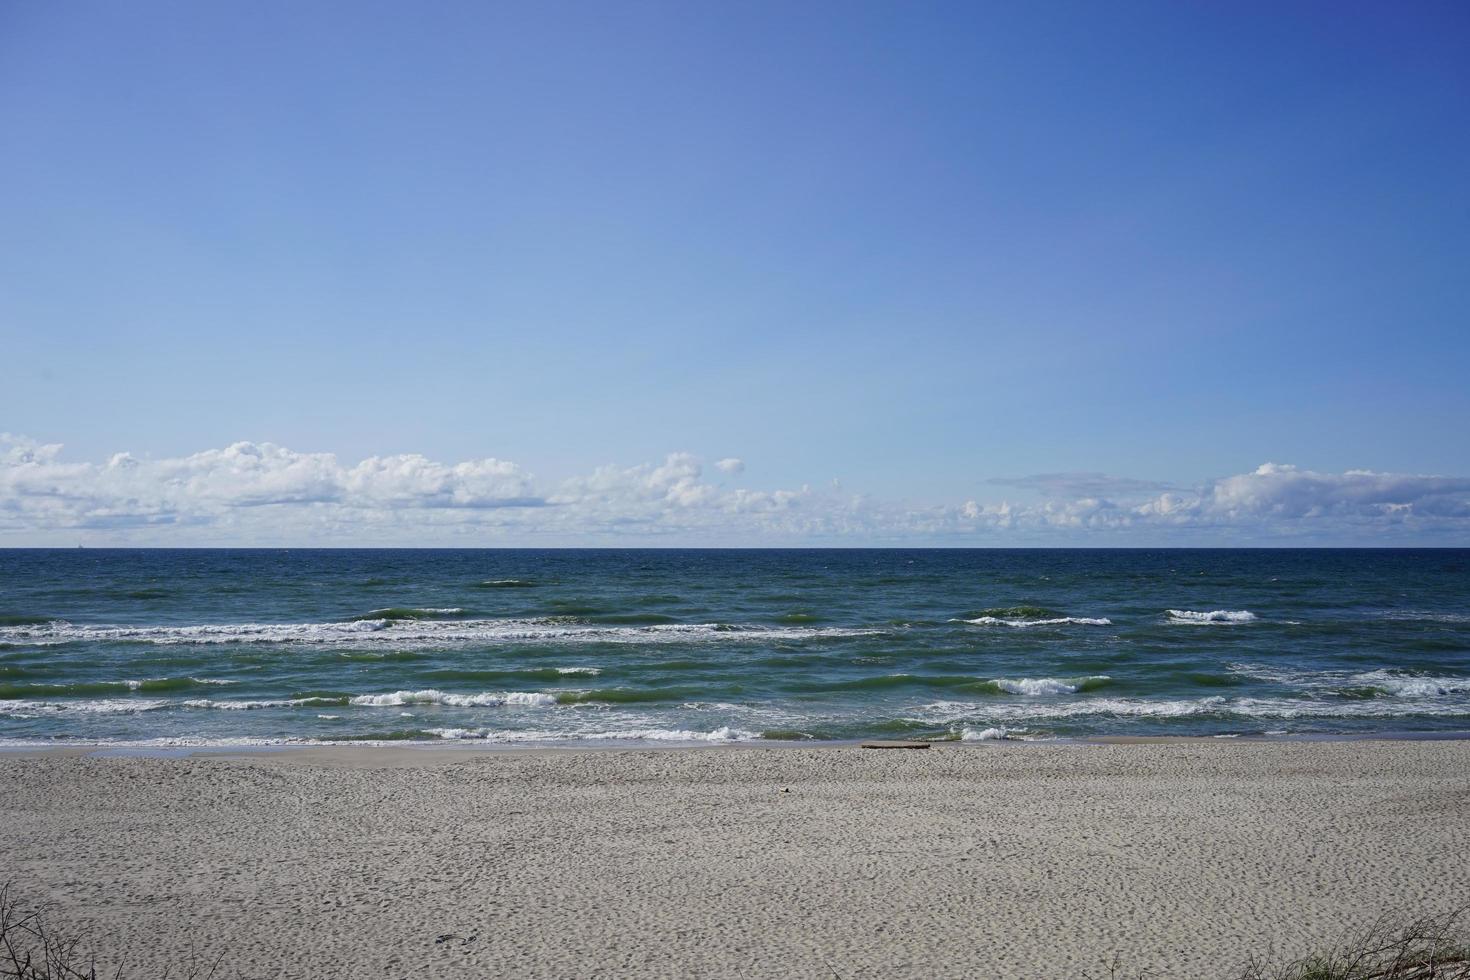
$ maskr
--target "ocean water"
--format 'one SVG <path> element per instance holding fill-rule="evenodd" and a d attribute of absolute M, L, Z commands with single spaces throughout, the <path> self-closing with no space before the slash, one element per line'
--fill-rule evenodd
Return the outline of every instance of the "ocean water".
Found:
<path fill-rule="evenodd" d="M 1107 735 L 1271 735 L 1470 731 L 1470 550 L 88 550 L 0 550 L 0 742 L 190 743 L 481 739 L 493 742 L 687 742 L 898 737 L 965 740 L 1074 738 Z"/>

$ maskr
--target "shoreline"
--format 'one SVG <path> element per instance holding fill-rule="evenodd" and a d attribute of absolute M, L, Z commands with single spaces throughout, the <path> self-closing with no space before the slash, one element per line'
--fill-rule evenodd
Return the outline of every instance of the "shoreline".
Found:
<path fill-rule="evenodd" d="M 387 740 L 190 742 L 162 743 L 152 741 L 0 742 L 0 758 L 157 758 L 164 759 L 271 756 L 377 753 L 453 753 L 476 754 L 573 753 L 603 754 L 647 751 L 659 753 L 751 750 L 766 751 L 831 750 L 858 748 L 871 739 L 813 740 L 650 741 L 606 739 L 596 740 L 497 741 L 488 739 L 397 739 Z M 1106 735 L 1071 738 L 944 739 L 926 742 L 929 749 L 944 747 L 983 751 L 999 747 L 1171 745 L 1176 744 L 1242 744 L 1470 741 L 1470 730 L 1444 731 L 1390 731 L 1366 733 L 1326 733 L 1179 735 Z"/>

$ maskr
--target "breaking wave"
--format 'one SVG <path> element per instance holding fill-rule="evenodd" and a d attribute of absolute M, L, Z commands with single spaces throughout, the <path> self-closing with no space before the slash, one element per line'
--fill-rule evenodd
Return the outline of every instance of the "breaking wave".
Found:
<path fill-rule="evenodd" d="M 1066 702 L 936 702 L 923 706 L 911 720 L 923 722 L 1002 724 L 1006 722 L 1073 719 L 1082 717 L 1147 718 L 1273 719 L 1315 718 L 1330 719 L 1414 717 L 1470 718 L 1470 704 L 1462 701 L 1423 701 L 1407 704 L 1395 699 L 1352 701 L 1324 698 L 1230 698 L 1216 696 L 1193 699 L 1166 699 L 1098 698 Z"/>
<path fill-rule="evenodd" d="M 1087 626 L 1106 626 L 1113 625 L 1111 619 L 1099 617 L 1056 616 L 1036 607 L 1012 607 L 1003 609 L 987 610 L 980 615 L 973 618 L 958 617 L 949 621 L 989 626 L 1000 625 L 1016 628 L 1024 628 L 1044 626 L 1078 625 Z"/>
<path fill-rule="evenodd" d="M 507 705 L 522 705 L 539 706 L 556 704 L 557 700 L 554 696 L 538 692 L 518 692 L 484 693 L 469 695 L 447 693 L 434 689 L 425 689 L 416 691 L 404 690 L 381 694 L 359 695 L 351 698 L 349 703 L 356 706 L 379 707 L 430 704 L 458 707 L 495 707 Z"/>
<path fill-rule="evenodd" d="M 359 647 L 368 645 L 423 646 L 475 643 L 560 641 L 565 642 L 639 643 L 672 642 L 753 642 L 857 637 L 881 634 L 883 630 L 854 627 L 809 627 L 711 623 L 608 626 L 561 618 L 440 620 L 378 617 L 339 622 L 284 624 L 214 624 L 183 626 L 134 626 L 78 625 L 63 621 L 0 628 L 0 639 L 38 644 L 74 642 L 128 642 L 158 645 L 307 644 Z"/>
<path fill-rule="evenodd" d="M 458 607 L 436 608 L 388 607 L 373 610 L 363 615 L 351 617 L 349 621 L 359 622 L 364 621 L 428 620 L 464 616 L 468 610 Z"/>
<path fill-rule="evenodd" d="M 982 729 L 976 729 L 967 726 L 963 728 L 960 737 L 961 741 L 978 741 L 1001 740 L 1009 738 L 1012 733 L 1011 729 L 1000 727 L 990 727 Z"/>
<path fill-rule="evenodd" d="M 1392 696 L 1406 698 L 1434 698 L 1460 694 L 1470 694 L 1470 677 L 1450 677 L 1403 673 L 1384 669 L 1351 675 L 1350 681 L 1369 690 Z"/>
<path fill-rule="evenodd" d="M 1066 679 L 1044 678 L 995 679 L 989 683 L 1001 692 L 1012 694 L 1030 696 L 1070 694 L 1097 689 L 1109 683 L 1111 679 L 1108 675 L 1095 675 L 1087 677 Z"/>
<path fill-rule="evenodd" d="M 1470 677 L 1433 675 L 1404 669 L 1382 668 L 1370 671 L 1328 670 L 1309 670 L 1283 666 L 1239 663 L 1229 665 L 1232 672 L 1256 680 L 1278 684 L 1314 694 L 1354 698 L 1393 697 L 1402 698 L 1439 698 L 1457 695 L 1470 695 Z"/>
<path fill-rule="evenodd" d="M 725 726 L 707 732 L 683 729 L 640 728 L 604 731 L 532 730 L 502 731 L 460 728 L 432 728 L 423 730 L 424 734 L 438 738 L 455 740 L 474 739 L 505 743 L 567 741 L 651 741 L 674 742 L 733 742 L 757 740 L 761 736 L 757 732 Z"/>
<path fill-rule="evenodd" d="M 1170 622 L 1188 624 L 1236 624 L 1254 621 L 1258 618 L 1254 613 L 1243 610 L 1225 610 L 1199 611 L 1171 609 L 1166 611 Z"/>
<path fill-rule="evenodd" d="M 1060 617 L 1045 619 L 1027 619 L 984 616 L 971 619 L 958 620 L 977 625 L 1003 625 L 1017 628 L 1064 625 L 1107 626 L 1112 624 L 1111 620 L 1106 618 L 1074 617 Z"/>

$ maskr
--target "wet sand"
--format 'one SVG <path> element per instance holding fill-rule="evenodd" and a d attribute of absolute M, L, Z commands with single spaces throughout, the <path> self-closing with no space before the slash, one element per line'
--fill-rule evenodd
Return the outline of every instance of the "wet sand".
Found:
<path fill-rule="evenodd" d="M 870 751 L 853 747 L 563 751 L 469 751 L 358 747 L 177 758 L 93 757 L 74 752 L 0 754 L 0 874 L 24 900 L 57 904 L 56 920 L 82 936 L 104 966 L 138 979 L 222 955 L 219 977 L 1019 977 L 1104 976 L 1115 952 L 1127 969 L 1163 976 L 1229 977 L 1251 951 L 1294 953 L 1329 942 L 1387 910 L 1445 911 L 1470 896 L 1470 741 L 1243 742 L 1208 740 L 1129 744 L 942 745 L 923 751 Z"/>

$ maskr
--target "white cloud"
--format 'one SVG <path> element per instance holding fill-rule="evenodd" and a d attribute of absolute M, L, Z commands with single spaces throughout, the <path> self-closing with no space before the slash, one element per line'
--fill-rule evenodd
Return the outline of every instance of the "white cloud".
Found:
<path fill-rule="evenodd" d="M 987 484 L 1012 487 L 1051 497 L 1119 496 L 1176 489 L 1170 485 L 1156 481 L 1127 478 L 1092 472 L 1043 473 L 1019 477 L 997 477 L 987 480 Z"/>
<path fill-rule="evenodd" d="M 182 457 L 155 459 L 118 452 L 103 463 L 67 462 L 59 445 L 0 434 L 0 543 L 237 544 L 573 544 L 592 543 L 749 544 L 1102 544 L 1470 542 L 1470 478 L 1378 473 L 1358 470 L 1327 474 L 1273 463 L 1188 490 L 1095 474 L 1050 474 L 1006 480 L 1003 484 L 1042 494 L 1039 503 L 971 500 L 928 508 L 847 493 L 834 484 L 783 489 L 731 488 L 707 478 L 699 458 L 674 452 L 660 463 L 604 467 L 548 487 L 511 462 L 490 458 L 443 464 L 418 455 L 372 457 L 348 466 L 329 453 L 299 453 L 274 444 L 243 442 Z M 742 471 L 740 459 L 713 462 L 717 477 Z"/>
<path fill-rule="evenodd" d="M 729 475 L 737 475 L 743 472 L 746 467 L 742 459 L 730 457 L 719 460 L 714 465 L 720 471 Z"/>

